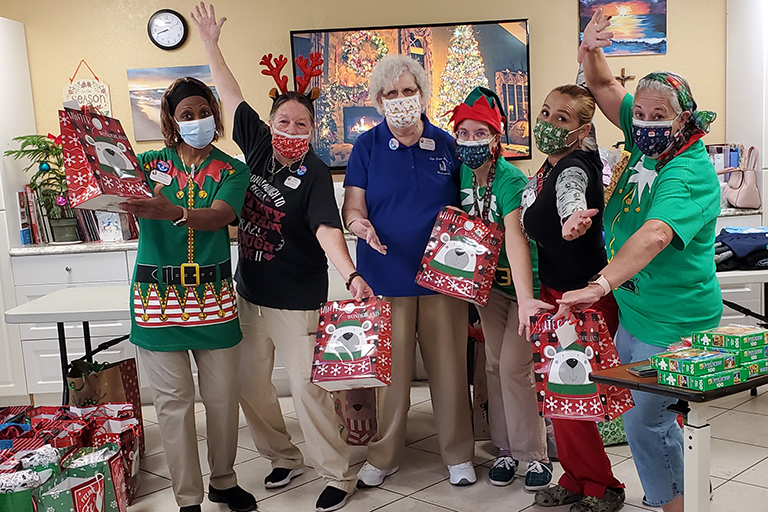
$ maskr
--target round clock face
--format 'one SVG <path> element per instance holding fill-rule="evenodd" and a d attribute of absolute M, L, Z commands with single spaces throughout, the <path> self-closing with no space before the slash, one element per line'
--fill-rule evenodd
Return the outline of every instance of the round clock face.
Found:
<path fill-rule="evenodd" d="M 150 17 L 147 28 L 150 39 L 158 48 L 169 50 L 177 48 L 182 45 L 187 36 L 187 24 L 183 17 L 178 13 L 172 10 L 164 9 L 156 12 Z"/>

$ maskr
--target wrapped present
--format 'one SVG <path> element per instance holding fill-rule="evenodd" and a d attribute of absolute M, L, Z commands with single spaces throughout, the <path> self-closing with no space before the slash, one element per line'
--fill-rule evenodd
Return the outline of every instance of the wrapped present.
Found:
<path fill-rule="evenodd" d="M 419 285 L 446 295 L 466 300 L 483 306 L 487 304 L 503 242 L 503 228 L 496 223 L 484 220 L 481 216 L 471 215 L 453 206 L 446 206 L 439 212 L 422 259 L 416 280 Z"/>
<path fill-rule="evenodd" d="M 311 380 L 315 384 L 329 391 L 386 386 L 391 383 L 391 304 L 378 297 L 358 301 L 350 300 L 329 302 L 321 307 L 315 346 Z"/>
<path fill-rule="evenodd" d="M 736 355 L 725 352 L 717 352 L 694 348 L 686 349 L 656 354 L 650 357 L 650 364 L 654 369 L 695 376 L 716 373 L 737 367 Z"/>
<path fill-rule="evenodd" d="M 334 407 L 337 414 L 341 417 L 342 423 L 340 431 L 343 439 L 350 445 L 357 446 L 367 445 L 376 433 L 377 429 L 376 416 L 376 400 L 375 389 L 353 389 L 334 393 Z"/>
<path fill-rule="evenodd" d="M 13 448 L 13 440 L 29 430 L 30 426 L 25 424 L 11 423 L 7 423 L 3 424 L 0 424 L 0 450 Z"/>
<path fill-rule="evenodd" d="M 748 379 L 748 370 L 744 368 L 736 368 L 707 375 L 694 376 L 658 370 L 658 383 L 670 386 L 695 390 L 700 391 L 707 391 L 717 389 L 742 383 Z"/>
<path fill-rule="evenodd" d="M 119 120 L 84 110 L 66 109 L 59 112 L 65 170 L 70 204 L 74 207 L 122 213 L 118 205 L 127 199 L 152 197 L 152 193 L 142 179 L 138 162 Z"/>
<path fill-rule="evenodd" d="M 95 420 L 96 424 L 92 437 L 93 446 L 100 446 L 106 443 L 113 443 L 119 446 L 124 468 L 124 480 L 126 484 L 126 493 L 128 506 L 132 504 L 139 486 L 140 450 L 141 426 L 136 418 L 120 419 L 114 419 L 100 418 Z"/>
<path fill-rule="evenodd" d="M 594 370 L 600 370 L 620 366 L 620 361 L 606 323 L 599 312 L 589 310 L 574 314 L 572 321 L 561 318 L 554 320 L 554 314 L 542 314 L 531 317 L 531 337 L 537 395 L 540 411 L 545 417 L 593 421 L 601 421 L 615 419 L 634 406 L 630 390 L 592 382 L 588 375 Z"/>
<path fill-rule="evenodd" d="M 704 331 L 694 332 L 692 335 L 693 346 L 707 349 L 712 347 L 719 348 L 725 348 L 739 350 L 758 347 L 767 345 L 766 338 L 768 335 L 768 330 L 751 326 L 728 325 Z"/>
<path fill-rule="evenodd" d="M 104 508 L 98 509 L 107 512 L 127 512 L 126 484 L 124 478 L 124 470 L 119 446 L 113 443 L 108 443 L 97 448 L 93 447 L 81 448 L 68 459 L 64 463 L 66 469 L 62 475 L 79 478 L 88 478 L 100 474 L 105 476 L 104 497 Z M 37 500 L 41 493 L 35 491 L 32 496 Z"/>

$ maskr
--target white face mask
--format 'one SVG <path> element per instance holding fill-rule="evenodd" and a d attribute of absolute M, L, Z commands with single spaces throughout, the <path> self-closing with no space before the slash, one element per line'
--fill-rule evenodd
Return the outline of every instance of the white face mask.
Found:
<path fill-rule="evenodd" d="M 196 149 L 202 149 L 206 147 L 213 141 L 216 131 L 216 124 L 213 116 L 209 116 L 201 119 L 189 121 L 176 121 L 180 135 L 186 144 Z"/>
<path fill-rule="evenodd" d="M 386 119 L 389 124 L 396 128 L 407 128 L 413 125 L 420 119 L 421 111 L 420 94 L 415 94 L 414 96 L 394 98 L 395 99 L 387 99 L 383 98 L 382 102 Z"/>

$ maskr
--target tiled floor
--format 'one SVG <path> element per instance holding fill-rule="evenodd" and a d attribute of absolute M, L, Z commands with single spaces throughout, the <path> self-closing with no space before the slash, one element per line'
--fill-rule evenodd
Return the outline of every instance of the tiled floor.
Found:
<path fill-rule="evenodd" d="M 482 511 L 487 512 L 543 511 L 564 512 L 568 507 L 546 509 L 533 505 L 533 495 L 525 492 L 520 477 L 507 487 L 494 487 L 488 483 L 487 475 L 493 456 L 493 448 L 490 442 L 477 442 L 474 462 L 477 467 L 478 483 L 469 487 L 453 487 L 447 480 L 448 475 L 439 455 L 428 387 L 423 383 L 414 383 L 412 390 L 412 408 L 409 415 L 406 453 L 400 471 L 387 479 L 380 488 L 358 491 L 343 510 L 347 512 L 375 511 L 398 512 Z M 768 499 L 768 387 L 763 387 L 756 398 L 744 393 L 715 402 L 710 408 L 712 460 L 711 473 L 715 489 L 711 512 L 765 512 Z M 272 491 L 264 489 L 263 480 L 270 470 L 270 463 L 257 453 L 241 415 L 240 445 L 236 468 L 240 484 L 257 497 L 259 510 L 263 512 L 313 511 L 315 501 L 323 486 L 322 481 L 311 468 L 285 488 Z M 144 406 L 147 454 L 141 463 L 141 485 L 138 498 L 128 512 L 177 511 L 161 446 L 154 408 Z M 641 502 L 643 494 L 629 449 L 626 445 L 607 448 L 616 476 L 627 485 L 627 501 L 623 511 L 660 510 L 644 508 Z M 288 428 L 299 447 L 303 447 L 303 438 L 290 398 L 280 398 Z M 205 455 L 205 419 L 202 405 L 198 404 L 197 421 L 201 459 L 205 473 L 209 471 Z M 206 500 L 201 507 L 206 512 L 226 512 L 226 507 Z M 365 458 L 365 448 L 355 448 L 352 462 L 358 469 Z M 563 472 L 555 462 L 555 480 Z"/>

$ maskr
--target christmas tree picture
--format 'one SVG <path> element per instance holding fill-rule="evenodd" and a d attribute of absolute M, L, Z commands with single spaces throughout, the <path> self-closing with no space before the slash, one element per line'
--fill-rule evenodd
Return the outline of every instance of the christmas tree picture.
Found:
<path fill-rule="evenodd" d="M 454 29 L 448 48 L 446 64 L 440 75 L 437 116 L 433 116 L 433 122 L 441 128 L 448 130 L 448 116 L 443 116 L 443 114 L 450 111 L 464 100 L 469 92 L 477 86 L 489 87 L 485 66 L 478 42 L 470 25 L 458 25 Z"/>

